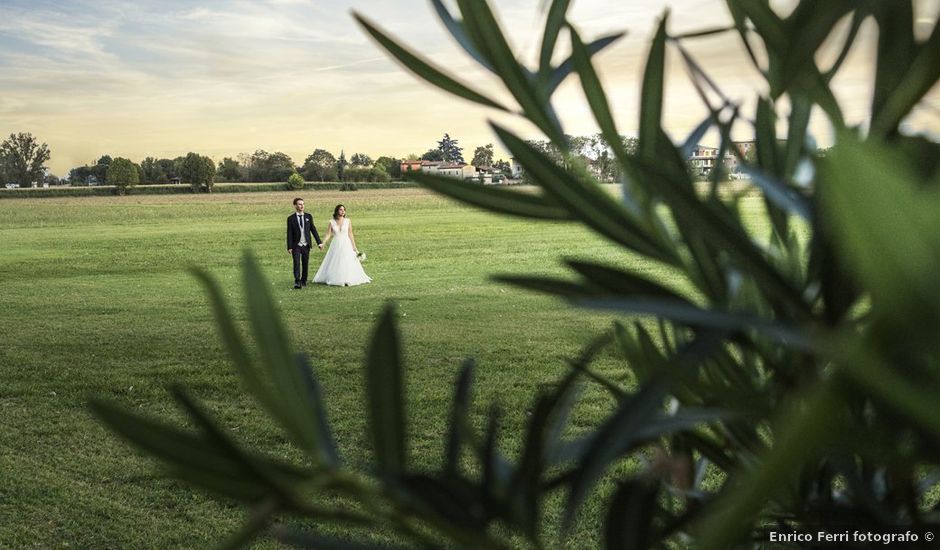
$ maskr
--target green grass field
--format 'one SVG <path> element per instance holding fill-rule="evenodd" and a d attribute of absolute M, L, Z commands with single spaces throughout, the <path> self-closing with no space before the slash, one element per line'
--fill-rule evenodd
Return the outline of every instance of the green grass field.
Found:
<path fill-rule="evenodd" d="M 226 537 L 245 516 L 241 505 L 220 501 L 161 475 L 156 463 L 114 437 L 89 415 L 87 397 L 106 396 L 154 416 L 180 418 L 165 388 L 175 381 L 189 386 L 245 444 L 273 455 L 294 456 L 283 438 L 247 396 L 223 354 L 205 294 L 187 267 L 205 267 L 220 281 L 239 319 L 245 319 L 240 267 L 243 249 L 252 251 L 265 272 L 296 347 L 309 353 L 322 385 L 345 462 L 368 468 L 370 452 L 366 433 L 361 365 L 366 342 L 377 313 L 388 299 L 399 303 L 406 356 L 412 464 L 434 466 L 440 459 L 453 382 L 462 357 L 478 359 L 473 410 L 479 422 L 491 400 L 503 404 L 507 452 L 516 448 L 535 390 L 565 374 L 565 359 L 574 356 L 590 336 L 609 326 L 612 317 L 570 308 L 557 300 L 510 288 L 487 279 L 494 273 L 562 273 L 561 257 L 581 257 L 652 271 L 654 266 L 621 254 L 616 247 L 575 225 L 523 221 L 479 212 L 416 188 L 396 190 L 306 193 L 307 206 L 321 229 L 338 201 L 346 205 L 373 284 L 352 288 L 313 287 L 293 292 L 290 258 L 284 244 L 284 220 L 291 211 L 291 192 L 204 196 L 159 196 L 0 200 L 0 547 L 205 547 Z M 589 389 L 575 417 L 575 426 L 594 423 L 614 404 L 604 393 Z M 582 521 L 572 543 L 590 545 L 597 523 L 589 517 Z M 610 351 L 597 366 L 622 380 L 624 372 Z M 312 253 L 312 271 L 322 256 Z"/>

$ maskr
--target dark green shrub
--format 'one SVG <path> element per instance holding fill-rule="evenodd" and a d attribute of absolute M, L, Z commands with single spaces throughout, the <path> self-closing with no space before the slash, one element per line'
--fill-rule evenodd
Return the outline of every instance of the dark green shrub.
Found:
<path fill-rule="evenodd" d="M 304 179 L 299 173 L 295 172 L 287 179 L 287 185 L 288 189 L 293 190 L 302 189 L 304 186 Z"/>
<path fill-rule="evenodd" d="M 304 467 L 281 463 L 244 450 L 180 388 L 174 394 L 201 431 L 194 434 L 97 401 L 96 412 L 118 432 L 166 460 L 181 477 L 254 505 L 253 520 L 233 543 L 245 542 L 278 512 L 325 522 L 387 526 L 414 545 L 492 547 L 560 545 L 584 502 L 602 480 L 617 484 L 603 511 L 591 511 L 607 548 L 689 547 L 720 549 L 768 541 L 767 531 L 937 531 L 940 521 L 937 501 L 940 369 L 940 206 L 937 143 L 902 134 L 899 124 L 940 78 L 940 27 L 921 43 L 914 38 L 914 11 L 911 2 L 800 2 L 785 19 L 763 2 L 728 0 L 735 26 L 671 36 L 664 16 L 651 42 L 643 77 L 637 152 L 624 148 L 591 58 L 618 36 L 585 43 L 566 20 L 567 0 L 550 2 L 538 70 L 519 65 L 486 1 L 458 0 L 460 18 L 434 2 L 447 27 L 467 52 L 501 79 L 517 105 L 503 105 L 430 66 L 360 16 L 356 17 L 377 42 L 413 72 L 455 95 L 492 108 L 524 114 L 563 155 L 560 163 L 496 123 L 493 131 L 541 190 L 533 194 L 419 173 L 408 176 L 457 200 L 509 215 L 539 220 L 580 223 L 621 246 L 625 258 L 643 257 L 667 267 L 676 277 L 666 285 L 631 269 L 568 258 L 569 278 L 500 274 L 500 281 L 558 296 L 579 307 L 621 312 L 624 319 L 587 346 L 569 374 L 534 401 L 518 461 L 498 453 L 496 412 L 480 434 L 466 423 L 472 372 L 469 362 L 457 380 L 441 471 L 408 464 L 401 358 L 393 308 L 388 308 L 378 322 L 366 360 L 368 416 L 375 463 L 367 473 L 341 467 L 311 366 L 291 354 L 266 286 L 254 261 L 245 264 L 249 311 L 261 366 L 253 364 L 218 287 L 205 276 L 224 342 L 246 384 L 309 461 Z M 867 133 L 847 125 L 829 84 L 845 56 L 821 71 L 814 56 L 845 17 L 855 30 L 872 18 L 880 33 Z M 733 190 L 717 179 L 696 187 L 686 165 L 687 151 L 713 126 L 723 135 L 719 157 L 729 148 L 732 129 L 744 125 L 756 137 L 756 161 L 743 165 L 767 212 L 769 235 L 744 225 Z M 625 178 L 623 199 L 610 195 L 570 158 L 569 143 L 549 99 L 558 84 L 573 72 Z M 754 115 L 745 117 L 690 53 L 685 44 L 706 35 L 739 32 L 750 57 L 767 80 L 768 95 L 760 97 Z M 666 48 L 677 50 L 710 112 L 691 135 L 676 145 L 661 127 Z M 563 439 L 577 383 L 600 383 L 616 400 L 605 422 Z M 810 111 L 818 109 L 836 129 L 837 143 L 824 159 L 817 157 L 807 131 Z M 622 377 L 610 378 L 591 369 L 591 358 L 611 345 L 624 359 Z M 278 529 L 281 539 L 314 548 L 336 542 Z M 659 457 L 624 473 L 623 460 L 653 447 Z M 571 57 L 556 65 L 555 50 L 562 29 L 570 39 Z M 750 48 L 758 41 L 768 63 L 764 66 Z M 777 125 L 787 126 L 787 141 L 777 142 Z M 557 521 L 549 502 L 564 502 Z M 851 31 L 843 44 L 847 52 L 857 36 Z M 652 316 L 659 331 L 638 319 Z M 635 388 L 615 381 L 633 378 Z"/>
<path fill-rule="evenodd" d="M 346 168 L 343 173 L 343 181 L 352 182 L 386 182 L 390 181 L 389 175 L 385 172 L 376 168 L 357 168 Z"/>
<path fill-rule="evenodd" d="M 355 183 L 345 182 L 340 186 L 339 190 L 342 191 L 357 191 L 358 189 L 357 185 Z"/>

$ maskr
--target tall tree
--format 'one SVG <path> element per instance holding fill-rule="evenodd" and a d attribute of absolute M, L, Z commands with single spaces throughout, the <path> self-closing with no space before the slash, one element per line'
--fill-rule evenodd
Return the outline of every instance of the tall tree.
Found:
<path fill-rule="evenodd" d="M 233 182 L 242 181 L 245 170 L 239 163 L 237 160 L 226 156 L 218 165 L 218 175 L 226 181 Z"/>
<path fill-rule="evenodd" d="M 6 178 L 22 187 L 28 187 L 33 182 L 39 182 L 43 180 L 46 162 L 50 159 L 51 153 L 46 143 L 41 143 L 30 133 L 12 134 L 0 144 L 0 170 Z"/>
<path fill-rule="evenodd" d="M 279 182 L 286 181 L 289 176 L 297 170 L 291 157 L 282 152 L 276 152 L 271 154 L 268 160 L 269 179 L 263 181 Z"/>
<path fill-rule="evenodd" d="M 444 155 L 440 149 L 430 149 L 421 156 L 419 160 L 432 161 L 444 161 Z"/>
<path fill-rule="evenodd" d="M 124 195 L 129 187 L 133 186 L 139 183 L 139 177 L 137 165 L 128 159 L 119 157 L 112 160 L 109 164 L 106 176 L 106 180 L 109 185 L 114 185 L 118 195 Z"/>
<path fill-rule="evenodd" d="M 440 150 L 442 154 L 442 161 L 450 163 L 463 163 L 462 149 L 458 144 L 458 140 L 450 138 L 449 134 L 445 133 L 442 139 L 438 143 L 438 150 Z"/>
<path fill-rule="evenodd" d="M 92 168 L 93 174 L 97 179 L 99 184 L 107 184 L 107 171 L 112 161 L 112 157 L 108 155 L 104 155 L 98 159 Z"/>
<path fill-rule="evenodd" d="M 163 179 L 167 178 L 156 158 L 152 157 L 147 157 L 141 162 L 140 167 L 142 172 L 141 183 L 158 183 L 161 175 L 163 175 Z"/>
<path fill-rule="evenodd" d="M 492 143 L 485 146 L 476 147 L 471 165 L 477 167 L 489 167 L 494 165 L 494 148 Z"/>
<path fill-rule="evenodd" d="M 305 160 L 302 169 L 303 176 L 309 181 L 324 181 L 337 179 L 336 158 L 329 152 L 323 149 L 315 149 Z"/>
<path fill-rule="evenodd" d="M 79 185 L 83 186 L 89 184 L 89 177 L 93 175 L 91 168 L 84 164 L 83 166 L 77 167 L 70 170 L 68 178 L 70 185 Z"/>
<path fill-rule="evenodd" d="M 347 165 L 347 161 L 345 157 L 344 150 L 341 150 L 341 154 L 338 160 L 336 165 L 337 171 L 337 176 L 338 180 L 343 181 L 343 177 L 346 165 Z"/>
<path fill-rule="evenodd" d="M 374 167 L 383 171 L 393 178 L 397 178 L 401 177 L 401 161 L 398 159 L 386 156 L 380 156 L 374 163 Z"/>
<path fill-rule="evenodd" d="M 191 185 L 194 191 L 202 191 L 211 192 L 216 169 L 213 161 L 209 158 L 190 151 L 184 158 L 180 170 L 180 177 L 182 181 Z"/>
<path fill-rule="evenodd" d="M 372 159 L 368 155 L 360 153 L 354 153 L 350 159 L 351 166 L 367 167 L 372 166 L 373 162 Z"/>

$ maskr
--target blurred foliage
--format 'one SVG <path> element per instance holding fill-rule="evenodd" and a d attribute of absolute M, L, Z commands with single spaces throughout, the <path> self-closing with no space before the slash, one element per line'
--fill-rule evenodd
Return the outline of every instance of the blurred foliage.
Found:
<path fill-rule="evenodd" d="M 940 414 L 935 398 L 940 385 L 940 198 L 937 143 L 900 132 L 901 124 L 940 77 L 940 30 L 934 21 L 928 38 L 917 38 L 913 2 L 802 1 L 784 18 L 763 1 L 726 0 L 734 26 L 670 35 L 664 14 L 650 42 L 642 83 L 638 141 L 628 149 L 616 126 L 591 58 L 622 35 L 585 42 L 567 19 L 569 0 L 545 2 L 545 26 L 536 69 L 519 62 L 485 0 L 457 0 L 458 14 L 431 0 L 443 23 L 466 53 L 504 85 L 515 105 L 504 104 L 441 70 L 357 14 L 363 28 L 408 70 L 445 91 L 487 107 L 520 115 L 544 134 L 558 158 L 495 123 L 492 130 L 541 191 L 534 194 L 417 173 L 407 174 L 433 190 L 484 209 L 525 218 L 581 223 L 622 247 L 624 255 L 656 260 L 675 276 L 667 285 L 627 269 L 568 259 L 571 278 L 500 275 L 497 280 L 566 298 L 575 306 L 623 312 L 623 321 L 589 344 L 564 379 L 537 396 L 517 459 L 498 453 L 498 409 L 479 432 L 467 422 L 474 365 L 468 360 L 454 386 L 444 465 L 436 472 L 409 463 L 402 358 L 394 305 L 382 313 L 368 348 L 366 368 L 369 431 L 376 461 L 370 471 L 351 471 L 340 462 L 313 369 L 293 352 L 256 263 L 246 260 L 247 304 L 258 353 L 253 361 L 216 284 L 204 273 L 223 341 L 246 386 L 307 458 L 302 465 L 280 463 L 243 448 L 180 387 L 173 392 L 198 429 L 187 431 L 96 400 L 94 410 L 118 433 L 160 457 L 184 480 L 252 504 L 252 519 L 228 543 L 243 544 L 282 513 L 342 524 L 384 526 L 412 545 L 497 548 L 527 544 L 537 548 L 559 544 L 599 482 L 617 482 L 603 517 L 594 518 L 607 548 L 694 547 L 713 549 L 761 545 L 768 530 L 940 528 L 940 508 L 926 493 L 937 485 Z M 552 94 L 569 75 L 576 77 L 624 184 L 621 198 L 612 197 L 585 168 L 552 107 Z M 750 117 L 723 92 L 685 45 L 721 33 L 734 33 L 768 86 Z M 770 221 L 770 234 L 754 234 L 739 212 L 739 182 L 693 182 L 685 159 L 708 130 L 721 135 L 719 155 L 736 154 Z M 861 128 L 848 126 L 830 84 L 868 19 L 878 28 L 870 114 Z M 676 143 L 662 128 L 665 59 L 670 47 L 681 58 L 709 114 L 687 138 Z M 579 384 L 600 383 L 619 403 L 601 424 L 571 438 L 563 437 Z M 616 346 L 638 385 L 627 388 L 591 369 L 592 357 L 607 346 Z M 807 130 L 814 111 L 834 126 L 837 142 L 822 158 Z M 325 548 L 354 544 L 276 529 L 276 536 L 298 546 Z M 744 125 L 757 140 L 754 158 L 748 158 L 729 141 L 733 129 Z M 831 66 L 819 67 L 819 48 L 836 34 L 845 41 Z M 628 476 L 611 466 L 654 448 L 656 460 L 642 461 Z M 563 516 L 557 525 L 544 518 L 548 497 L 564 498 Z M 571 45 L 569 57 L 557 55 L 563 35 Z"/>

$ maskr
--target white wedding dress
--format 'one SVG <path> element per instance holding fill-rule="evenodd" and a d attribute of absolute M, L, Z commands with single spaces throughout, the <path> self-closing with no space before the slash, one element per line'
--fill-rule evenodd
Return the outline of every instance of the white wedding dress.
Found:
<path fill-rule="evenodd" d="M 353 286 L 371 282 L 371 278 L 365 273 L 353 247 L 349 234 L 349 220 L 344 217 L 339 225 L 331 218 L 330 225 L 332 232 L 332 242 L 318 270 L 313 279 L 313 283 L 320 283 L 335 286 Z"/>

